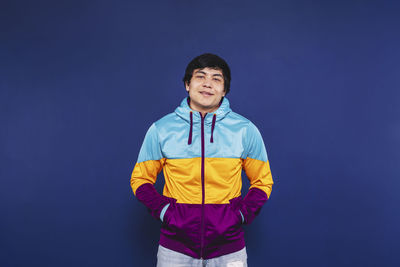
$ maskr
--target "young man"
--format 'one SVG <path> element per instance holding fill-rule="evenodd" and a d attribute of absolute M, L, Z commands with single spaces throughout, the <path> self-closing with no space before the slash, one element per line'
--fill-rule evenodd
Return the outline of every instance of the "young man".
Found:
<path fill-rule="evenodd" d="M 162 222 L 157 267 L 171 266 L 248 266 L 242 224 L 250 224 L 270 195 L 273 183 L 266 151 L 261 135 L 253 123 L 231 110 L 226 95 L 230 89 L 230 70 L 224 59 L 212 54 L 203 54 L 193 59 L 188 65 L 183 79 L 188 95 L 174 112 L 153 123 L 147 133 L 131 178 L 131 186 L 135 195 L 149 210 L 154 217 Z M 162 169 L 164 173 L 165 184 L 162 196 L 157 192 L 153 185 L 156 181 L 157 175 Z M 251 185 L 246 197 L 241 197 L 242 180 L 240 176 L 243 168 Z"/>

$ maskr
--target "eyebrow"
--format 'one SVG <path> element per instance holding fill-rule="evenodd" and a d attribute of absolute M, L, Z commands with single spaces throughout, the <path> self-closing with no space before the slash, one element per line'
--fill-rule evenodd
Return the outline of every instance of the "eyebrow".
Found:
<path fill-rule="evenodd" d="M 199 70 L 194 73 L 196 74 L 200 73 L 206 75 L 208 74 L 204 72 L 205 71 Z M 223 78 L 223 75 L 221 74 L 214 74 L 211 76 L 218 76 L 222 78 Z"/>

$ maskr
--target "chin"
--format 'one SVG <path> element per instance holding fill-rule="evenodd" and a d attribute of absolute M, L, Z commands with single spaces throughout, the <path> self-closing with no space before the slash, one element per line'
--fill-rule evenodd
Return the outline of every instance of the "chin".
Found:
<path fill-rule="evenodd" d="M 214 105 L 211 103 L 202 103 L 203 108 L 209 109 L 213 107 Z"/>

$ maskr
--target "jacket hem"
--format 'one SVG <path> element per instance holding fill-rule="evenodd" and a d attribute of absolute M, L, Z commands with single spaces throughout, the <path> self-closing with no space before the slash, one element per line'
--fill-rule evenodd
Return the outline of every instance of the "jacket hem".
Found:
<path fill-rule="evenodd" d="M 207 253 L 207 249 L 206 248 L 203 255 L 203 259 L 209 259 L 221 256 L 239 251 L 245 247 L 245 242 L 243 237 L 239 239 L 229 243 L 224 244 L 220 244 L 216 250 Z M 186 245 L 179 241 L 171 239 L 165 236 L 161 232 L 159 244 L 164 247 L 175 251 L 189 256 L 195 258 L 200 259 L 200 248 L 196 251 L 187 247 Z"/>

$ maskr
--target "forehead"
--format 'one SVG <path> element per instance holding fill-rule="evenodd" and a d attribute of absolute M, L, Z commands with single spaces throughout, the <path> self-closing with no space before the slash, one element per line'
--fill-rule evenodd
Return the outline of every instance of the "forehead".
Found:
<path fill-rule="evenodd" d="M 223 76 L 222 70 L 220 69 L 218 69 L 206 67 L 206 68 L 199 69 L 195 69 L 193 72 L 193 74 L 200 73 L 204 73 L 208 75 L 219 75 Z"/>

